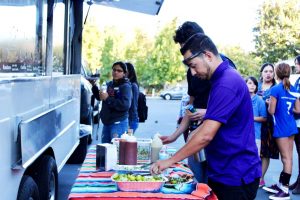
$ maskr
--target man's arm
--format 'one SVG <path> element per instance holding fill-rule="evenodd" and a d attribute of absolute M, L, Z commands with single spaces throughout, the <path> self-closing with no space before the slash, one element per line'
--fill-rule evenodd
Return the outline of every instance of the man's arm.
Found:
<path fill-rule="evenodd" d="M 215 136 L 217 132 L 221 126 L 221 123 L 217 121 L 207 119 L 203 122 L 204 123 L 192 132 L 196 132 L 195 133 L 191 138 L 175 155 L 170 158 L 166 160 L 160 160 L 153 164 L 150 169 L 151 173 L 155 174 L 159 174 L 164 170 L 167 168 L 171 167 L 174 163 L 178 162 L 198 152 L 209 144 Z"/>
<path fill-rule="evenodd" d="M 163 144 L 168 144 L 173 142 L 176 141 L 179 136 L 185 131 L 186 131 L 189 126 L 190 121 L 188 116 L 185 114 L 179 126 L 175 131 L 174 133 L 168 136 L 160 136 L 161 140 L 162 140 Z"/>

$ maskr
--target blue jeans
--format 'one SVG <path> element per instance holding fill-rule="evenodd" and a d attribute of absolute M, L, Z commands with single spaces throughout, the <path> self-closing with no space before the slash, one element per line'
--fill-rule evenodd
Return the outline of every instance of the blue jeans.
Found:
<path fill-rule="evenodd" d="M 133 120 L 129 120 L 129 128 L 132 129 L 133 129 L 133 132 L 134 134 L 139 125 L 139 120 L 137 119 Z"/>
<path fill-rule="evenodd" d="M 200 162 L 196 160 L 195 159 L 194 155 L 192 155 L 188 157 L 188 164 L 190 168 L 194 174 L 194 176 L 199 183 L 206 183 L 208 182 L 207 167 L 207 161 Z"/>
<path fill-rule="evenodd" d="M 108 124 L 108 125 L 103 124 L 102 137 L 102 143 L 111 143 L 111 140 L 116 137 L 120 138 L 121 135 L 125 132 L 127 132 L 128 128 L 128 118 L 125 119 L 121 121 L 116 122 L 112 124 Z"/>

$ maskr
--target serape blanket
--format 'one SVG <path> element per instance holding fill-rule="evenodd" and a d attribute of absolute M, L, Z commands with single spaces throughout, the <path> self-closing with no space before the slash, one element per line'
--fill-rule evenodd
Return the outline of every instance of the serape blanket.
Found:
<path fill-rule="evenodd" d="M 92 146 L 88 151 L 86 158 L 82 166 L 69 195 L 69 200 L 79 200 L 112 199 L 132 199 L 136 200 L 141 199 L 151 200 L 164 199 L 184 199 L 191 200 L 195 199 L 212 200 L 217 200 L 216 196 L 206 184 L 193 182 L 186 184 L 178 184 L 173 187 L 162 187 L 161 191 L 157 193 L 129 192 L 124 192 L 118 191 L 114 181 L 112 181 L 111 176 L 116 172 L 112 171 L 96 171 L 96 147 Z M 188 167 L 188 166 L 182 163 L 177 163 L 166 171 L 171 174 L 177 173 L 178 174 L 192 174 L 192 171 Z"/>

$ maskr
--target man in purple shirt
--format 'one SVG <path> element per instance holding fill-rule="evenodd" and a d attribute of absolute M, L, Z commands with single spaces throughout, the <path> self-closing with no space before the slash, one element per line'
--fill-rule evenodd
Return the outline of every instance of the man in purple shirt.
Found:
<path fill-rule="evenodd" d="M 222 61 L 220 56 L 216 47 L 209 37 L 200 33 L 192 36 L 181 48 L 181 52 L 184 57 L 184 63 L 190 68 L 192 75 L 205 80 L 210 80 L 211 84 L 211 90 L 209 96 L 207 111 L 203 120 L 203 124 L 193 131 L 190 140 L 172 157 L 166 160 L 161 160 L 155 163 L 151 167 L 151 172 L 155 174 L 161 173 L 163 170 L 197 152 L 205 147 L 208 164 L 208 184 L 216 194 L 220 200 L 243 200 L 247 199 L 251 200 L 255 199 L 261 174 L 261 164 L 257 152 L 255 141 L 253 113 L 251 100 L 247 86 L 245 82 L 238 72 L 230 67 L 228 61 Z"/>

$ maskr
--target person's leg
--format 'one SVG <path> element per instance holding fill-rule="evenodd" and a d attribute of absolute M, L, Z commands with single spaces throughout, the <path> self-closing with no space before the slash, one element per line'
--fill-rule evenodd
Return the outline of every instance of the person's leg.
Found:
<path fill-rule="evenodd" d="M 264 177 L 266 173 L 269 166 L 270 160 L 270 158 L 261 157 L 262 167 L 262 174 L 260 182 L 261 183 L 260 186 L 261 187 L 265 185 L 264 182 Z"/>
<path fill-rule="evenodd" d="M 242 185 L 243 186 L 230 186 L 219 183 L 214 182 L 210 180 L 208 180 L 208 184 L 210 188 L 211 186 L 212 191 L 216 194 L 219 200 L 254 200 L 257 194 L 257 192 L 259 184 L 259 178 L 256 179 L 256 180 L 251 183 Z"/>
<path fill-rule="evenodd" d="M 291 137 L 277 138 L 276 141 L 280 152 L 281 158 L 281 160 L 283 164 L 283 171 L 286 173 L 291 174 L 292 172 L 292 160 L 293 146 L 294 136 L 289 136 Z"/>
<path fill-rule="evenodd" d="M 293 146 L 294 136 L 289 136 L 291 137 L 277 138 L 276 137 L 276 142 L 278 146 L 281 158 L 281 160 L 283 164 L 283 170 L 280 175 L 279 180 L 279 186 L 278 184 L 279 189 L 277 193 L 276 194 L 269 197 L 271 199 L 288 199 L 289 197 L 289 182 L 291 177 L 292 169 L 292 160 Z"/>
<path fill-rule="evenodd" d="M 120 121 L 113 124 L 111 128 L 111 139 L 115 137 L 116 137 L 120 138 L 123 133 L 128 131 L 128 118 L 127 118 L 124 120 Z"/>
<path fill-rule="evenodd" d="M 111 141 L 111 139 L 110 134 L 111 136 L 110 129 L 111 129 L 110 125 L 103 125 L 102 134 L 101 139 L 102 143 L 110 143 Z"/>

